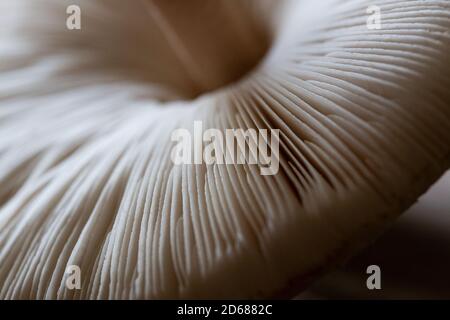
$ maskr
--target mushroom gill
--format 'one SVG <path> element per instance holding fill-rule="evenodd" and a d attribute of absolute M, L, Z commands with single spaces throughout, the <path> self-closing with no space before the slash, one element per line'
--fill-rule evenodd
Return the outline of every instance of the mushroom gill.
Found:
<path fill-rule="evenodd" d="M 311 280 L 363 247 L 405 210 L 450 166 L 450 3 L 445 0 L 380 0 L 382 29 L 368 29 L 366 9 L 373 3 L 365 0 L 239 1 L 179 0 L 175 1 L 63 0 L 1 0 L 0 20 L 5 21 L 0 36 L 0 299 L 257 298 L 285 294 L 305 286 Z M 192 131 L 195 121 L 201 121 L 205 129 L 280 129 L 278 173 L 273 175 L 261 175 L 257 164 L 173 164 L 171 134 L 180 127 Z M 66 30 L 66 7 L 76 3 L 82 10 L 82 30 Z M 78 291 L 66 287 L 67 266 L 79 266 L 83 280 Z"/>

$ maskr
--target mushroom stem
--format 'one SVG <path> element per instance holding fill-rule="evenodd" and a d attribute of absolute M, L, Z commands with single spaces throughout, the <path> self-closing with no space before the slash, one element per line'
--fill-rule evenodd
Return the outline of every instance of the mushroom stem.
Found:
<path fill-rule="evenodd" d="M 179 68 L 183 70 L 191 85 L 193 96 L 218 88 L 235 81 L 252 69 L 261 59 L 267 48 L 267 39 L 262 29 L 258 27 L 255 17 L 251 15 L 251 11 L 245 6 L 240 6 L 238 11 L 235 5 L 225 1 L 219 2 L 221 10 L 217 10 L 217 2 L 212 7 L 210 2 L 205 0 L 181 1 L 142 0 L 151 19 L 160 30 L 173 54 Z"/>
<path fill-rule="evenodd" d="M 175 56 L 176 56 L 182 68 L 186 73 L 192 82 L 193 91 L 201 91 L 206 85 L 206 81 L 196 60 L 191 54 L 191 52 L 181 38 L 168 18 L 156 3 L 152 0 L 148 1 L 142 0 L 151 18 L 159 28 L 164 35 Z"/>

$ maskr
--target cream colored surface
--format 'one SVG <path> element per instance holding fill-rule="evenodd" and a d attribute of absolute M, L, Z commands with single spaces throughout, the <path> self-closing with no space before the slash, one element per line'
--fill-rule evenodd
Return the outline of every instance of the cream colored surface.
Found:
<path fill-rule="evenodd" d="M 392 227 L 372 245 L 334 272 L 323 278 L 297 298 L 302 299 L 446 299 L 450 299 L 450 234 L 450 173 L 447 173 L 424 195 L 417 202 L 411 209 L 404 213 Z M 368 276 L 366 272 L 367 267 L 374 264 L 379 265 L 381 273 L 381 290 L 368 290 L 366 284 Z"/>
<path fill-rule="evenodd" d="M 208 1 L 181 2 L 176 15 L 188 12 L 195 16 L 184 23 L 168 8 L 157 0 L 149 10 L 146 1 L 92 1 L 0 0 L 0 21 L 8 21 L 0 38 L 0 298 L 217 298 L 268 297 L 284 289 L 291 281 L 352 253 L 411 204 L 448 166 L 450 146 L 450 3 L 445 0 L 415 1 L 381 0 L 383 29 L 368 30 L 366 9 L 373 1 L 345 0 L 274 2 L 272 8 L 259 1 L 234 1 L 229 11 L 219 10 Z M 205 128 L 273 128 L 281 130 L 280 174 L 263 178 L 255 166 L 175 166 L 170 162 L 171 132 L 180 127 L 191 128 L 194 120 L 203 120 Z M 76 2 L 82 6 L 83 24 L 81 32 L 65 30 L 65 6 Z M 72 292 L 65 287 L 65 270 L 68 265 L 79 265 L 83 273 L 82 290 Z M 256 68 L 240 81 L 234 79 L 239 72 L 245 73 L 265 49 L 266 40 L 269 51 Z M 221 68 L 221 63 L 234 66 L 233 59 L 244 64 L 238 71 Z M 198 27 L 202 36 L 194 47 L 190 37 L 196 37 L 190 26 Z M 261 37 L 261 49 L 246 42 Z M 193 19 L 198 13 L 205 21 Z"/>

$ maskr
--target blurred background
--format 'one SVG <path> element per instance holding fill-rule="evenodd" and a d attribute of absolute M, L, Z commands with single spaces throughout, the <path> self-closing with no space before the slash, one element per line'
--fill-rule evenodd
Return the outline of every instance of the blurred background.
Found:
<path fill-rule="evenodd" d="M 412 208 L 402 215 L 398 221 L 379 239 L 344 266 L 319 281 L 308 290 L 297 297 L 299 299 L 430 299 L 450 299 L 450 172 L 446 173 Z M 381 270 L 381 290 L 368 290 L 366 284 L 367 279 L 370 275 L 365 272 L 369 265 L 378 265 Z"/>

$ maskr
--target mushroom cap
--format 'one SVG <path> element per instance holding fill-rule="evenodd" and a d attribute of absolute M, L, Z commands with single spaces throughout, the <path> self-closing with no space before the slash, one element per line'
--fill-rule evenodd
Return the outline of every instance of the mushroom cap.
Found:
<path fill-rule="evenodd" d="M 377 1 L 381 10 L 381 29 L 368 28 L 368 8 L 373 2 L 364 0 L 242 1 L 163 1 L 39 0 L 3 0 L 0 4 L 0 20 L 6 21 L 0 37 L 0 298 L 61 299 L 208 298 L 263 298 L 291 294 L 368 244 L 423 193 L 450 165 L 450 2 L 441 0 Z M 172 133 L 181 127 L 193 133 L 195 121 L 201 121 L 204 129 L 279 129 L 279 171 L 273 175 L 262 175 L 257 164 L 175 164 L 171 161 Z M 66 6 L 77 3 L 82 11 L 82 30 L 66 30 Z M 81 268 L 81 289 L 71 291 L 66 285 L 68 265 Z"/>

